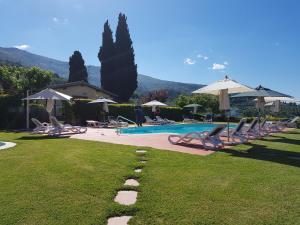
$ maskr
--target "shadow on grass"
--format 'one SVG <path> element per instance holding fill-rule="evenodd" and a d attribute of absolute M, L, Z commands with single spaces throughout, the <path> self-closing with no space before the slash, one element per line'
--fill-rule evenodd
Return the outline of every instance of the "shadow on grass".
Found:
<path fill-rule="evenodd" d="M 225 149 L 220 151 L 225 153 L 230 154 L 235 157 L 239 157 L 252 159 L 266 161 L 282 164 L 291 166 L 300 167 L 300 153 L 296 152 L 279 150 L 277 149 L 268 148 L 267 146 L 263 145 L 255 144 L 251 143 L 246 145 L 251 147 L 246 151 L 230 149 Z M 272 141 L 274 140 L 269 140 Z"/>
<path fill-rule="evenodd" d="M 300 140 L 292 139 L 281 136 L 272 136 L 275 138 L 270 139 L 266 139 L 262 140 L 265 141 L 273 143 L 277 142 L 278 143 L 283 143 L 290 144 L 299 145 L 300 147 Z"/>
<path fill-rule="evenodd" d="M 18 140 L 42 140 L 57 139 L 62 139 L 69 138 L 69 136 L 24 136 L 17 139 Z"/>

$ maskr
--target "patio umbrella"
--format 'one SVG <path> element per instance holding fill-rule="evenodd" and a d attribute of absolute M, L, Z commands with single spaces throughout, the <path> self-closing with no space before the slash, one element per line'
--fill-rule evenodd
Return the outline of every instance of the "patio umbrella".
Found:
<path fill-rule="evenodd" d="M 237 98 L 238 97 L 257 97 L 257 100 L 260 102 L 264 102 L 264 98 L 267 97 L 286 97 L 291 98 L 291 96 L 275 91 L 264 87 L 260 85 L 253 91 L 247 92 L 238 94 L 231 97 Z M 260 113 L 261 107 L 258 107 L 259 126 L 259 132 L 260 130 Z"/>
<path fill-rule="evenodd" d="M 186 108 L 193 108 L 193 114 L 196 114 L 197 112 L 198 107 L 201 107 L 201 105 L 197 104 L 189 104 L 183 107 Z"/>
<path fill-rule="evenodd" d="M 227 76 L 225 76 L 225 78 L 221 80 L 215 82 L 211 84 L 197 90 L 191 93 L 205 94 L 209 94 L 218 95 L 219 97 L 219 106 L 220 110 L 224 110 L 227 111 L 230 109 L 230 105 L 229 94 L 246 92 L 253 91 L 251 88 L 236 81 L 231 79 Z M 227 123 L 228 141 L 229 143 L 229 119 L 227 116 Z"/>
<path fill-rule="evenodd" d="M 59 92 L 49 88 L 46 88 L 46 89 L 22 99 L 23 100 L 28 100 L 26 101 L 33 100 L 45 100 L 47 101 L 46 105 L 46 109 L 50 116 L 54 106 L 55 100 L 59 100 L 62 101 L 62 100 L 66 101 L 70 101 L 72 97 L 63 93 Z M 27 121 L 28 119 L 27 123 L 28 125 L 29 117 L 29 108 L 26 113 Z M 28 106 L 28 103 L 27 104 Z"/>
<path fill-rule="evenodd" d="M 167 105 L 163 103 L 156 100 L 155 100 L 148 102 L 142 105 L 145 106 L 152 106 L 152 112 L 155 112 L 156 111 L 156 107 L 161 106 L 167 106 Z"/>
<path fill-rule="evenodd" d="M 283 103 L 296 103 L 300 101 L 296 99 L 291 97 L 266 97 L 264 98 L 265 102 L 269 103 L 267 102 L 274 102 L 278 100 L 279 101 Z"/>
<path fill-rule="evenodd" d="M 106 113 L 110 113 L 109 112 L 108 104 L 110 103 L 115 104 L 113 103 L 118 103 L 110 99 L 106 99 L 106 98 L 101 97 L 97 99 L 90 102 L 88 103 L 93 104 L 98 104 L 102 103 L 103 105 L 103 109 Z"/>

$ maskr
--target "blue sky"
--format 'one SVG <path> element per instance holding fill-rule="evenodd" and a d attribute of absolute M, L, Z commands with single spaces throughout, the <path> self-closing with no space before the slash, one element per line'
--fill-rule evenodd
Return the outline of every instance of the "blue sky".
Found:
<path fill-rule="evenodd" d="M 87 65 L 100 65 L 97 55 L 101 42 L 101 36 L 104 22 L 108 19 L 114 31 L 116 27 L 118 12 L 126 13 L 134 46 L 139 73 L 150 75 L 157 78 L 185 82 L 207 84 L 221 78 L 226 74 L 239 81 L 254 87 L 260 84 L 265 86 L 300 98 L 300 71 L 299 67 L 300 59 L 300 0 L 254 0 L 248 1 L 238 0 L 92 0 L 0 0 L 0 25 L 1 29 L 0 46 L 5 47 L 18 46 L 31 52 L 66 61 L 74 50 L 81 50 Z"/>

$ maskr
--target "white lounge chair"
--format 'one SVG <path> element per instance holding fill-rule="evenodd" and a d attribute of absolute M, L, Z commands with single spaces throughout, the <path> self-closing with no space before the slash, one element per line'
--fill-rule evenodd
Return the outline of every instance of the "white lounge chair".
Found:
<path fill-rule="evenodd" d="M 248 138 L 243 134 L 243 130 L 245 126 L 246 122 L 246 119 L 244 118 L 242 119 L 241 119 L 237 126 L 233 129 L 230 129 L 229 132 L 229 139 L 231 139 L 231 141 L 229 143 L 225 142 L 225 144 L 233 145 L 246 143 L 248 142 Z M 228 139 L 228 131 L 226 130 L 224 130 L 221 135 L 223 137 L 227 137 Z"/>
<path fill-rule="evenodd" d="M 47 133 L 49 131 L 50 127 L 51 127 L 49 123 L 43 122 L 43 123 L 38 120 L 39 119 L 33 118 L 31 119 L 33 123 L 34 123 L 36 127 L 33 129 L 33 133 Z"/>
<path fill-rule="evenodd" d="M 249 139 L 253 140 L 261 137 L 261 136 L 257 130 L 258 121 L 258 117 L 257 117 L 253 119 L 249 126 L 245 128 L 245 129 L 241 131 L 241 134 L 247 138 L 248 139 Z"/>
<path fill-rule="evenodd" d="M 86 127 L 77 126 L 73 126 L 69 124 L 61 124 L 54 116 L 50 116 L 50 121 L 52 126 L 51 127 L 48 133 L 50 135 L 54 135 L 69 134 L 73 134 L 84 133 L 88 130 L 87 129 Z"/>
<path fill-rule="evenodd" d="M 121 121 L 119 119 L 119 121 L 115 119 L 112 117 L 108 117 L 108 122 L 109 120 L 108 127 L 112 127 L 116 128 L 121 127 L 128 127 L 129 124 L 127 122 Z"/>
<path fill-rule="evenodd" d="M 169 124 L 173 124 L 176 122 L 172 120 L 168 120 L 167 118 L 164 118 L 164 119 L 159 116 L 156 116 L 156 121 L 163 123 Z"/>
<path fill-rule="evenodd" d="M 162 125 L 166 123 L 164 122 L 162 123 L 151 119 L 149 116 L 144 116 L 145 119 L 147 124 L 154 125 Z"/>
<path fill-rule="evenodd" d="M 292 119 L 286 122 L 284 125 L 289 128 L 296 128 L 297 126 L 297 121 L 299 120 L 299 116 L 297 116 Z"/>
<path fill-rule="evenodd" d="M 224 143 L 220 140 L 220 135 L 224 130 L 226 127 L 226 125 L 220 125 L 216 127 L 211 131 L 209 132 L 192 132 L 187 134 L 181 135 L 169 135 L 168 139 L 170 143 L 174 144 L 174 145 L 182 143 L 188 144 L 195 140 L 200 142 L 200 146 L 204 148 L 209 150 L 213 150 L 220 149 L 224 147 Z"/>

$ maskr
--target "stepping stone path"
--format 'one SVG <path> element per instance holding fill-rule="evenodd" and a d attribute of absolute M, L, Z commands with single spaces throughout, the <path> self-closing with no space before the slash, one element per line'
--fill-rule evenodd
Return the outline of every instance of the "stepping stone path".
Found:
<path fill-rule="evenodd" d="M 134 191 L 119 191 L 117 195 L 114 200 L 116 202 L 122 205 L 131 205 L 135 204 L 137 200 L 137 196 L 138 192 Z"/>
<path fill-rule="evenodd" d="M 127 225 L 129 221 L 132 217 L 133 216 L 123 216 L 119 217 L 113 217 L 108 219 L 108 225 Z"/>
<path fill-rule="evenodd" d="M 139 182 L 137 180 L 133 179 L 127 179 L 124 184 L 124 185 L 133 186 L 139 186 Z"/>
<path fill-rule="evenodd" d="M 136 203 L 137 199 L 138 192 L 137 191 L 133 191 L 121 190 L 120 192 L 119 190 L 114 200 L 116 202 L 122 205 L 132 205 Z M 127 225 L 132 216 L 120 216 L 118 217 L 113 217 L 108 219 L 108 221 L 107 225 Z M 139 186 L 139 182 L 137 180 L 133 179 L 127 179 L 124 184 L 124 185 L 133 186 Z M 147 151 L 143 150 L 136 150 L 136 153 L 139 154 L 146 154 Z M 142 169 L 140 168 L 134 170 L 135 172 L 140 173 L 142 172 Z M 146 160 L 142 160 L 139 162 L 143 163 L 146 163 Z"/>
<path fill-rule="evenodd" d="M 134 171 L 137 173 L 141 173 L 142 171 L 142 169 L 135 169 Z"/>
<path fill-rule="evenodd" d="M 137 150 L 136 153 L 140 153 L 144 154 L 148 151 L 142 150 Z"/>

